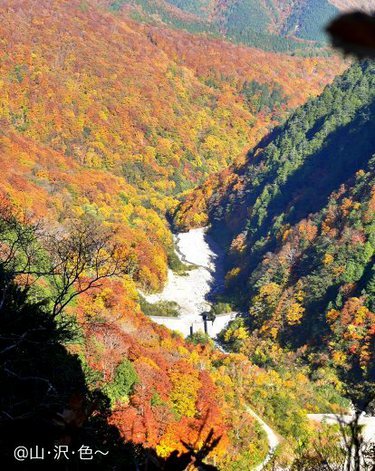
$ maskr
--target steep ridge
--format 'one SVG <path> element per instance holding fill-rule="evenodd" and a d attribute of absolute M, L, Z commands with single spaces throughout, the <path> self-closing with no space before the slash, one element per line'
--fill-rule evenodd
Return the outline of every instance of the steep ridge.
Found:
<path fill-rule="evenodd" d="M 282 360 L 273 355 L 271 347 L 275 342 L 287 350 L 300 351 L 303 358 L 307 351 L 310 364 L 317 365 L 325 363 L 341 372 L 346 381 L 358 386 L 366 380 L 374 382 L 374 249 L 374 171 L 375 131 L 373 118 L 375 110 L 375 69 L 372 63 L 355 64 L 320 96 L 297 110 L 284 125 L 276 129 L 249 153 L 246 164 L 213 179 L 209 190 L 209 183 L 184 203 L 175 219 L 185 225 L 209 221 L 212 226 L 211 234 L 227 248 L 226 290 L 247 312 L 244 318 L 231 326 L 225 337 L 232 346 L 262 364 L 270 362 L 276 364 Z M 250 338 L 239 342 L 234 333 L 245 324 L 251 333 Z M 200 209 L 207 204 L 208 214 L 193 214 L 195 196 L 200 202 Z M 363 395 L 356 396 L 353 388 L 353 398 L 361 402 Z M 257 353 L 258 349 L 264 350 L 261 358 Z"/>
<path fill-rule="evenodd" d="M 108 7 L 118 13 L 122 11 L 129 15 L 147 22 L 162 23 L 196 33 L 207 33 L 211 35 L 220 35 L 232 41 L 269 50 L 296 52 L 307 54 L 319 54 L 317 47 L 326 46 L 326 38 L 324 32 L 324 28 L 333 17 L 341 10 L 356 9 L 369 10 L 375 6 L 374 0 L 363 1 L 359 0 L 350 1 L 306 0 L 301 1 L 289 0 L 190 0 L 186 1 L 176 0 L 122 0 L 115 2 L 108 0 Z"/>
<path fill-rule="evenodd" d="M 111 450 L 110 455 L 99 462 L 103 469 L 112 469 L 119 460 L 131 469 L 135 469 L 151 459 L 161 464 L 174 453 L 183 454 L 191 447 L 198 451 L 206 439 L 218 441 L 205 460 L 223 470 L 254 467 L 266 458 L 268 448 L 265 434 L 248 412 L 248 403 L 289 441 L 285 459 L 292 460 L 302 434 L 307 440 L 315 438 L 315 431 L 311 429 L 305 413 L 339 412 L 345 410 L 345 403 L 324 378 L 316 385 L 309 381 L 303 370 L 295 369 L 283 372 L 267 371 L 252 364 L 243 355 L 227 354 L 217 350 L 206 337 L 198 335 L 186 341 L 179 335 L 153 323 L 143 315 L 136 306 L 137 295 L 129 275 L 104 281 L 98 289 L 82 294 L 74 305 L 67 310 L 63 325 L 65 329 L 72 323 L 74 329 L 66 344 L 56 344 L 57 354 L 40 357 L 34 342 L 25 342 L 23 349 L 11 348 L 19 330 L 24 337 L 29 328 L 38 333 L 40 325 L 33 323 L 32 313 L 46 304 L 38 316 L 40 320 L 48 318 L 49 283 L 46 277 L 33 284 L 32 296 L 25 312 L 14 308 L 25 299 L 22 282 L 10 307 L 10 316 L 1 316 L 2 329 L 10 338 L 11 346 L 1 337 L 2 355 L 8 370 L 0 369 L 4 394 L 1 398 L 2 410 L 8 411 L 14 397 L 20 398 L 21 409 L 32 422 L 14 422 L 11 415 L 2 413 L 0 420 L 1 435 L 0 452 L 6 464 L 13 462 L 13 451 L 19 440 L 33 444 L 41 434 L 48 445 L 51 441 L 45 416 L 46 394 L 38 394 L 30 411 L 26 405 L 30 399 L 26 388 L 20 387 L 18 378 L 6 373 L 10 368 L 28 375 L 28 382 L 33 380 L 35 372 L 51 384 L 52 390 L 53 411 L 59 403 L 65 413 L 87 414 L 78 403 L 72 413 L 69 407 L 71 400 L 86 401 L 95 410 L 87 426 L 78 425 L 78 438 L 105 450 Z M 2 198 L 0 224 L 1 241 L 8 234 L 7 219 L 3 218 L 5 202 Z M 80 383 L 71 381 L 74 370 L 80 371 Z M 44 252 L 42 262 L 58 247 L 53 244 L 51 253 Z M 42 424 L 35 436 L 35 422 Z M 301 382 L 305 385 L 303 395 L 299 390 Z M 268 389 L 267 384 L 277 384 L 277 388 Z M 47 195 L 40 193 L 43 201 Z M 0 283 L 5 283 L 2 273 Z M 62 352 L 68 357 L 64 362 Z M 108 435 L 108 425 L 112 432 Z"/>

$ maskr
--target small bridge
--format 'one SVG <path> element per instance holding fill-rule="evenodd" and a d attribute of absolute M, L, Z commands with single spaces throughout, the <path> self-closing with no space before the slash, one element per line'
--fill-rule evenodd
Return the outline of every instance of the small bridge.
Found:
<path fill-rule="evenodd" d="M 235 319 L 237 312 L 231 312 L 229 313 L 221 314 L 217 315 L 213 321 L 204 319 L 203 317 L 191 319 L 189 316 L 173 317 L 151 316 L 150 318 L 157 323 L 165 326 L 171 330 L 179 331 L 184 337 L 186 337 L 198 331 L 205 332 L 212 338 L 216 338 L 219 333 L 224 329 L 231 320 Z"/>

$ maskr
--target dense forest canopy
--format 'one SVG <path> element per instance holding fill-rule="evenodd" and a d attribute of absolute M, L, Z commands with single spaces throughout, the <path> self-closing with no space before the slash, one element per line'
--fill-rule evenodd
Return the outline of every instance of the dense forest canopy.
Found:
<path fill-rule="evenodd" d="M 58 220 L 88 212 L 110 225 L 120 225 L 121 238 L 126 242 L 137 266 L 135 278 L 144 289 L 158 289 L 165 280 L 168 255 L 171 251 L 171 236 L 164 217 L 165 212 L 177 203 L 177 195 L 242 155 L 246 145 L 265 133 L 271 124 L 286 115 L 288 107 L 293 107 L 319 91 L 343 65 L 340 61 L 290 58 L 234 46 L 164 29 L 148 27 L 120 19 L 107 12 L 79 2 L 30 2 L 17 5 L 9 2 L 3 12 L 2 35 L 2 86 L 0 91 L 2 128 L 1 157 L 3 164 L 0 187 L 16 206 L 22 206 L 39 216 Z M 257 98 L 244 97 L 244 82 L 258 84 Z M 308 76 L 309 86 L 301 88 Z M 300 91 L 296 94 L 291 93 L 294 87 Z M 213 58 L 206 61 L 207 53 Z"/>

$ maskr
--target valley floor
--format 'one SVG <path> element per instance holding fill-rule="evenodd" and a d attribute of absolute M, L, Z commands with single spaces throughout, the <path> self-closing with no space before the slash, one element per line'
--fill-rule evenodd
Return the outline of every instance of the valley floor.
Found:
<path fill-rule="evenodd" d="M 152 320 L 169 328 L 180 332 L 187 337 L 191 332 L 204 331 L 204 322 L 201 314 L 209 311 L 211 306 L 207 298 L 217 282 L 215 275 L 221 270 L 217 265 L 219 254 L 213 251 L 209 242 L 204 228 L 190 230 L 189 232 L 174 235 L 176 250 L 181 261 L 196 267 L 183 275 L 176 275 L 171 269 L 168 273 L 168 281 L 163 291 L 159 293 L 145 296 L 146 300 L 151 303 L 162 301 L 175 301 L 180 307 L 180 314 L 179 318 L 154 316 Z M 236 313 L 230 313 L 217 316 L 213 323 L 208 320 L 207 324 L 207 332 L 213 338 L 235 317 Z"/>

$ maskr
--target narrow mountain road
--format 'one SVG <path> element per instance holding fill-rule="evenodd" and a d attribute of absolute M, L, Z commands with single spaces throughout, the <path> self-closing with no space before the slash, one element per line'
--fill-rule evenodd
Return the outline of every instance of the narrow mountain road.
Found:
<path fill-rule="evenodd" d="M 272 458 L 278 446 L 281 442 L 278 436 L 270 426 L 268 426 L 266 422 L 248 406 L 247 409 L 248 413 L 256 419 L 263 429 L 267 436 L 268 444 L 269 448 L 268 453 L 264 461 L 259 465 L 255 469 L 255 471 L 261 471 L 267 464 Z"/>

